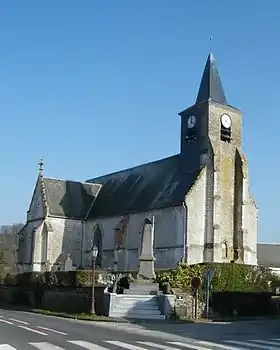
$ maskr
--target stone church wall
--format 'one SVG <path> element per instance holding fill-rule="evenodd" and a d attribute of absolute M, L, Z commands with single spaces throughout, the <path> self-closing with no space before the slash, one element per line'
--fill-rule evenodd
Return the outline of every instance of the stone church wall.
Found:
<path fill-rule="evenodd" d="M 27 216 L 27 221 L 30 221 L 38 219 L 42 219 L 44 216 L 44 209 L 42 200 L 40 183 L 39 178 L 38 178 L 34 191 L 33 195 Z"/>
<path fill-rule="evenodd" d="M 36 195 L 36 190 L 30 208 L 29 215 L 33 220 L 27 222 L 19 237 L 18 258 L 20 265 L 20 271 L 41 271 L 44 263 L 48 260 L 54 270 L 62 267 L 69 253 L 76 268 L 82 267 L 86 268 L 91 267 L 91 250 L 94 241 L 101 248 L 99 259 L 103 268 L 112 268 L 114 260 L 114 249 L 118 246 L 119 269 L 123 271 L 135 271 L 138 267 L 142 232 L 145 219 L 155 217 L 155 267 L 164 269 L 174 267 L 185 255 L 188 264 L 200 263 L 204 261 L 205 231 L 206 169 L 203 169 L 195 184 L 186 197 L 186 208 L 182 206 L 163 209 L 145 213 L 137 213 L 119 217 L 103 218 L 86 222 L 68 219 L 49 217 L 44 220 L 40 218 L 40 194 Z M 242 223 L 244 244 L 244 263 L 249 264 L 256 264 L 257 218 L 257 210 L 255 204 L 250 195 L 247 178 L 245 177 L 243 187 Z M 220 245 L 215 249 L 214 262 L 226 262 L 223 258 L 226 248 Z M 220 201 L 214 201 L 214 226 L 219 226 L 221 212 L 219 207 Z M 219 229 L 215 229 L 215 246 L 227 238 L 219 235 Z M 217 186 L 213 195 L 217 195 Z M 99 238 L 96 236 L 99 231 Z"/>
<path fill-rule="evenodd" d="M 155 215 L 155 241 L 154 245 L 155 249 L 155 264 L 156 268 L 169 268 L 173 267 L 182 259 L 184 252 L 184 217 L 185 209 L 182 207 L 174 207 L 161 210 L 157 210 L 147 213 L 138 213 L 132 214 L 126 217 L 118 217 L 106 218 L 86 223 L 86 234 L 83 241 L 83 266 L 89 266 L 91 259 L 90 250 L 93 244 L 94 234 L 99 227 L 102 235 L 102 267 L 111 268 L 114 260 L 114 248 L 116 244 L 116 239 L 119 240 L 120 247 L 118 257 L 120 270 L 128 270 L 130 271 L 138 269 L 138 261 L 143 225 L 146 218 L 151 218 Z M 122 226 L 119 232 L 120 237 L 117 237 L 116 228 Z M 125 225 L 120 225 L 120 222 L 125 222 Z"/>
<path fill-rule="evenodd" d="M 22 233 L 22 239 L 20 242 L 18 255 L 21 267 L 21 271 L 42 271 L 44 264 L 48 261 L 52 270 L 56 270 L 62 267 L 69 253 L 74 264 L 77 268 L 81 267 L 86 268 L 91 267 L 91 250 L 97 229 L 101 231 L 101 267 L 108 268 L 112 268 L 114 260 L 114 250 L 117 243 L 119 246 L 119 269 L 132 271 L 138 269 L 138 260 L 143 226 L 145 219 L 155 217 L 155 256 L 156 260 L 155 264 L 156 268 L 173 268 L 184 256 L 185 209 L 182 207 L 174 207 L 161 210 L 157 210 L 147 213 L 138 213 L 123 217 L 116 217 L 99 219 L 95 221 L 89 221 L 85 223 L 75 220 L 60 218 L 49 217 L 40 221 L 28 222 Z M 121 227 L 121 237 L 117 238 L 115 228 Z M 120 225 L 121 222 L 126 222 L 126 225 Z M 29 266 L 32 260 L 34 266 Z"/>
<path fill-rule="evenodd" d="M 40 178 L 38 177 L 28 212 L 27 213 L 27 220 L 26 224 L 20 232 L 18 239 L 17 263 L 18 271 L 23 272 L 34 270 L 35 271 L 41 271 L 41 236 L 43 228 L 44 218 L 44 208 L 41 193 Z M 33 263 L 33 266 L 30 264 Z"/>
<path fill-rule="evenodd" d="M 38 243 L 38 238 L 40 234 L 41 228 L 44 221 L 42 219 L 37 221 L 31 221 L 26 224 L 21 231 L 19 235 L 18 244 L 17 259 L 17 263 L 19 272 L 26 272 L 31 270 L 31 262 L 36 262 L 36 256 L 34 257 L 33 249 L 36 245 L 36 240 Z"/>
<path fill-rule="evenodd" d="M 79 267 L 81 262 L 81 247 L 83 226 L 82 222 L 75 220 L 59 218 L 48 218 L 50 229 L 48 233 L 47 254 L 47 259 L 54 267 L 56 269 L 63 265 L 66 259 L 68 254 L 71 254 L 71 258 L 73 262 L 73 264 Z"/>
<path fill-rule="evenodd" d="M 206 190 L 205 192 L 206 184 L 206 168 L 204 168 L 200 174 L 199 177 L 190 191 L 186 197 L 187 211 L 187 241 L 186 239 L 187 247 L 187 264 L 194 264 L 203 262 L 204 243 L 205 221 L 205 212 Z"/>
<path fill-rule="evenodd" d="M 258 211 L 256 207 L 255 203 L 251 197 L 249 189 L 248 180 L 244 178 L 243 182 L 244 182 L 243 210 L 243 214 L 244 248 L 244 263 L 247 264 L 257 265 L 257 243 L 258 221 Z"/>

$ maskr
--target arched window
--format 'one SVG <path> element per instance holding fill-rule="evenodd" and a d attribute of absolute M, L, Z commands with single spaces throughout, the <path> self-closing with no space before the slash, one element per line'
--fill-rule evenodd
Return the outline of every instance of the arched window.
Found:
<path fill-rule="evenodd" d="M 33 228 L 31 232 L 30 241 L 30 264 L 34 263 L 33 262 L 34 254 L 35 244 L 36 228 Z"/>
<path fill-rule="evenodd" d="M 100 267 L 102 266 L 103 248 L 103 240 L 102 233 L 101 229 L 99 225 L 96 225 L 94 229 L 93 236 L 93 247 L 95 244 L 98 248 L 98 254 L 96 260 L 96 266 Z"/>
<path fill-rule="evenodd" d="M 227 259 L 228 257 L 228 245 L 226 241 L 224 241 L 222 246 L 223 246 L 222 250 L 223 254 L 223 259 Z"/>
<path fill-rule="evenodd" d="M 114 230 L 115 232 L 115 248 L 117 249 L 121 248 L 124 248 L 125 242 L 125 237 L 128 224 L 129 220 L 129 216 L 125 216 L 119 221 Z"/>

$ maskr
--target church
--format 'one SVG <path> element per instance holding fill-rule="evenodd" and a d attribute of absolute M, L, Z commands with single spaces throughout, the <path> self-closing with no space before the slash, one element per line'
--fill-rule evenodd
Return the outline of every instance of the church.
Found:
<path fill-rule="evenodd" d="M 50 178 L 44 176 L 42 163 L 40 164 L 39 173 L 27 215 L 27 220 L 18 237 L 18 272 L 33 271 L 43 271 L 47 267 L 53 271 L 62 269 L 66 258 L 70 255 L 75 268 L 90 268 L 92 259 L 91 250 L 94 244 L 98 247 L 97 265 L 106 269 L 112 267 L 117 251 L 119 271 L 133 271 L 138 269 L 142 236 L 146 225 L 152 225 L 154 234 L 154 249 L 155 267 L 163 269 L 175 267 L 179 261 L 184 261 L 188 264 L 207 262 L 230 262 L 257 265 L 257 255 L 258 210 L 250 191 L 247 160 L 242 150 L 242 112 L 229 104 L 221 82 L 214 57 L 211 53 L 207 59 L 195 103 L 178 114 L 181 119 L 180 152 L 173 156 L 81 182 Z"/>

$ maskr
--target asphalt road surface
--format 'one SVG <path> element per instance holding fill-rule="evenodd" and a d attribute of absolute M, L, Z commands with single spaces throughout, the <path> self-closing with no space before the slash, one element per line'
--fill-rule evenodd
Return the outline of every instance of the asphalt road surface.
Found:
<path fill-rule="evenodd" d="M 195 324 L 188 324 L 144 323 L 139 325 L 129 324 L 120 324 L 100 322 L 91 322 L 63 319 L 35 314 L 16 311 L 0 310 L 0 350 L 65 350 L 81 350 L 85 349 L 92 350 L 119 350 L 123 349 L 134 350 L 153 350 L 157 349 L 168 350 L 184 349 L 203 350 L 243 350 L 256 349 L 273 350 L 280 349 L 280 320 L 275 320 L 254 322 Z"/>

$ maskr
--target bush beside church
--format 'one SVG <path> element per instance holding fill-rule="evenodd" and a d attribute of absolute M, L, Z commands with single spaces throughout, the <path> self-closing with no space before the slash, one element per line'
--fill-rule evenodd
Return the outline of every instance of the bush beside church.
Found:
<path fill-rule="evenodd" d="M 178 313 L 183 311 L 182 304 L 186 306 L 185 316 L 190 318 L 194 315 L 190 310 L 193 305 L 193 292 L 191 288 L 191 278 L 197 276 L 201 277 L 202 283 L 199 293 L 201 310 L 200 315 L 202 314 L 205 293 L 203 279 L 205 269 L 209 268 L 215 271 L 211 286 L 211 298 L 210 302 L 214 313 L 224 316 L 231 316 L 236 313 L 241 316 L 252 316 L 274 314 L 278 311 L 276 305 L 271 299 L 273 283 L 277 283 L 278 279 L 269 269 L 256 266 L 237 264 L 208 264 L 188 265 L 184 263 L 179 263 L 176 269 L 167 271 L 157 271 L 157 281 L 163 291 L 166 284 L 170 284 L 171 292 L 181 297 L 178 301 Z M 49 309 L 53 311 L 76 312 L 89 312 L 91 303 L 92 270 L 76 270 L 67 272 L 61 271 L 40 273 L 34 272 L 15 275 L 7 275 L 0 290 L 0 299 L 4 299 L 4 292 L 12 291 L 13 296 L 9 295 L 9 303 L 20 304 L 25 304 L 32 307 Z M 102 296 L 105 288 L 113 285 L 113 275 L 108 271 L 98 269 L 95 274 L 96 296 L 96 305 L 102 305 Z M 127 278 L 122 278 L 120 287 L 127 287 Z M 102 307 L 97 313 L 102 314 Z"/>
<path fill-rule="evenodd" d="M 188 265 L 184 263 L 179 263 L 176 269 L 164 271 L 157 271 L 157 275 L 156 279 L 162 289 L 165 284 L 169 283 L 171 287 L 185 292 L 191 290 L 191 279 L 196 276 L 200 277 L 203 283 L 204 270 L 209 269 L 214 270 L 214 275 L 211 285 L 212 292 L 267 292 L 271 291 L 271 282 L 275 282 L 280 281 L 279 277 L 272 273 L 270 269 L 263 267 L 239 264 L 230 264 L 221 263 Z M 4 279 L 4 285 L 16 285 L 24 287 L 40 286 L 49 287 L 70 287 L 75 288 L 92 286 L 93 270 L 74 270 L 74 271 L 36 272 L 28 272 L 16 275 L 12 275 L 8 274 Z M 113 282 L 113 274 L 108 270 L 97 269 L 95 275 L 95 283 L 101 285 L 111 285 Z M 135 278 L 136 273 L 129 273 L 128 271 L 127 276 L 132 274 Z M 202 291 L 204 286 L 202 282 Z"/>
<path fill-rule="evenodd" d="M 61 271 L 40 273 L 36 272 L 24 273 L 16 275 L 7 275 L 3 283 L 0 287 L 0 303 L 40 309 L 45 309 L 51 311 L 71 313 L 89 313 L 91 309 L 91 299 L 93 275 L 91 270 L 77 270 L 67 272 Z M 105 287 L 112 285 L 112 275 L 106 271 L 99 271 L 95 272 L 95 309 L 97 314 L 101 316 L 104 312 L 103 307 L 103 298 Z"/>
<path fill-rule="evenodd" d="M 191 278 L 198 276 L 203 281 L 204 272 L 206 269 L 210 269 L 214 270 L 214 276 L 211 285 L 212 292 L 269 292 L 271 287 L 271 283 L 280 279 L 272 273 L 268 268 L 261 267 L 253 265 L 247 265 L 231 263 L 221 263 L 188 265 L 184 263 L 179 263 L 177 269 L 167 271 L 157 272 L 157 281 L 162 285 L 168 282 L 174 288 L 179 289 L 182 291 L 190 291 L 191 287 Z M 204 286 L 202 283 L 202 290 Z"/>
<path fill-rule="evenodd" d="M 40 287 L 49 288 L 53 287 L 60 288 L 58 287 L 73 288 L 81 288 L 88 287 L 92 286 L 93 279 L 93 275 L 92 270 L 75 270 L 71 271 L 64 271 L 46 272 L 42 273 L 38 272 L 28 272 L 16 275 L 7 275 L 4 281 L 4 285 L 14 285 L 24 287 Z M 107 286 L 112 284 L 112 275 L 108 271 L 102 270 L 95 270 L 95 286 Z"/>
<path fill-rule="evenodd" d="M 279 277 L 273 274 L 270 269 L 263 267 L 239 264 L 224 263 L 188 265 L 184 263 L 179 263 L 177 269 L 158 273 L 157 278 L 161 286 L 163 286 L 168 283 L 175 294 L 180 297 L 177 303 L 176 313 L 181 316 L 183 315 L 192 318 L 194 314 L 194 294 L 191 285 L 191 279 L 197 276 L 201 278 L 202 284 L 199 290 L 199 315 L 204 315 L 205 297 L 205 291 L 204 274 L 206 269 L 210 269 L 214 270 L 214 276 L 211 284 L 210 307 L 213 316 L 221 316 L 225 317 L 240 316 L 264 316 L 278 314 L 278 301 L 272 300 L 273 290 L 274 285 L 280 285 Z"/>

